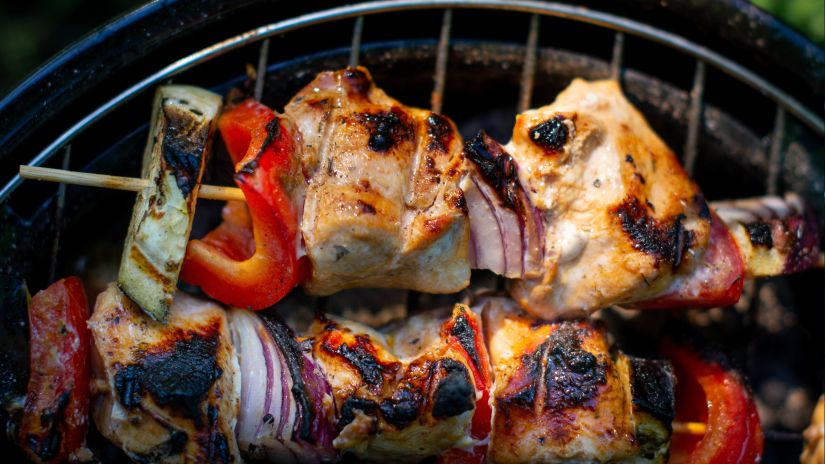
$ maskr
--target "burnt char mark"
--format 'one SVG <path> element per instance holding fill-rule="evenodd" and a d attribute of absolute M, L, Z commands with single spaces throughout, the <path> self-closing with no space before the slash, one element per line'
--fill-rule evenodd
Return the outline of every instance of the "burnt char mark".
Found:
<path fill-rule="evenodd" d="M 444 193 L 444 200 L 456 210 L 461 211 L 464 215 L 468 215 L 468 208 L 465 197 L 462 190 L 456 189 L 455 191 Z"/>
<path fill-rule="evenodd" d="M 164 117 L 166 121 L 166 127 L 161 144 L 161 152 L 167 166 L 172 169 L 178 186 L 184 196 L 188 196 L 197 184 L 202 164 L 206 141 L 208 137 L 209 127 L 205 125 L 201 126 L 196 125 L 179 114 L 175 110 L 167 111 L 164 104 Z"/>
<path fill-rule="evenodd" d="M 344 403 L 341 408 L 341 413 L 337 424 L 339 428 L 343 428 L 354 420 L 356 411 L 360 411 L 366 415 L 375 417 L 377 413 L 378 407 L 374 401 L 354 396 L 350 396 Z"/>
<path fill-rule="evenodd" d="M 605 362 L 600 363 L 594 355 L 581 348 L 581 337 L 585 335 L 585 330 L 579 328 L 573 323 L 564 322 L 551 336 L 548 341 L 547 358 L 545 376 L 546 389 L 545 408 L 556 411 L 585 404 L 597 395 L 599 385 L 606 384 L 606 374 L 607 366 Z"/>
<path fill-rule="evenodd" d="M 558 115 L 529 129 L 530 140 L 544 150 L 546 154 L 553 154 L 562 151 L 569 137 L 569 132 L 568 128 L 564 122 L 564 116 Z"/>
<path fill-rule="evenodd" d="M 497 402 L 507 410 L 510 406 L 517 406 L 529 410 L 533 410 L 534 404 L 538 389 L 538 383 L 541 377 L 542 363 L 547 347 L 546 342 L 537 347 L 532 353 L 522 355 L 521 362 L 517 369 L 517 371 L 506 388 L 502 397 L 497 399 Z"/>
<path fill-rule="evenodd" d="M 62 393 L 51 406 L 41 412 L 40 417 L 40 426 L 39 433 L 28 433 L 26 436 L 26 445 L 31 452 L 37 456 L 44 462 L 51 460 L 59 453 L 61 447 L 62 437 L 60 424 L 64 422 L 65 414 L 65 410 L 68 405 L 71 394 L 71 390 L 67 390 Z"/>
<path fill-rule="evenodd" d="M 160 462 L 169 457 L 178 455 L 184 452 L 187 443 L 189 439 L 188 435 L 184 431 L 178 430 L 172 430 L 167 440 L 155 446 L 145 453 L 139 454 L 131 453 L 129 458 L 140 464 L 147 464 Z"/>
<path fill-rule="evenodd" d="M 451 359 L 444 359 L 439 363 L 441 368 L 445 370 L 446 374 L 441 380 L 435 390 L 433 397 L 433 403 L 432 416 L 439 419 L 453 417 L 474 409 L 475 392 L 467 369 L 463 364 Z"/>
<path fill-rule="evenodd" d="M 675 377 L 670 363 L 659 360 L 649 360 L 628 356 L 630 367 L 632 401 L 634 405 L 641 410 L 645 411 L 668 423 L 675 419 Z"/>
<path fill-rule="evenodd" d="M 769 224 L 764 222 L 752 222 L 754 223 L 744 224 L 750 238 L 751 243 L 756 246 L 764 246 L 770 249 L 773 247 L 773 241 L 771 228 Z"/>
<path fill-rule="evenodd" d="M 520 209 L 519 194 L 521 187 L 518 178 L 517 165 L 511 156 L 504 150 L 502 146 L 483 131 L 480 131 L 474 138 L 466 142 L 464 150 L 468 158 L 473 162 L 480 172 L 483 178 L 497 193 L 501 202 L 505 207 L 515 210 Z"/>
<path fill-rule="evenodd" d="M 454 319 L 454 323 L 450 331 L 450 335 L 454 336 L 462 347 L 470 357 L 478 372 L 483 372 L 480 362 L 475 341 L 476 341 L 476 334 L 474 329 L 467 317 L 465 312 L 462 308 L 460 315 Z"/>
<path fill-rule="evenodd" d="M 694 236 L 693 232 L 685 229 L 683 223 L 685 216 L 681 214 L 674 217 L 667 223 L 650 216 L 646 207 L 636 197 L 630 196 L 611 211 L 619 218 L 622 229 L 629 237 L 635 249 L 654 256 L 660 261 L 670 262 L 674 271 L 681 265 L 684 255 L 692 244 Z"/>
<path fill-rule="evenodd" d="M 311 441 L 311 427 L 316 415 L 320 415 L 322 411 L 314 411 L 307 387 L 303 380 L 302 372 L 305 367 L 303 355 L 293 332 L 283 321 L 272 315 L 266 314 L 261 314 L 262 320 L 284 356 L 293 384 L 291 391 L 293 397 L 298 404 L 299 428 L 298 432 L 301 439 Z"/>
<path fill-rule="evenodd" d="M 227 440 L 224 434 L 220 432 L 218 421 L 218 409 L 212 405 L 207 406 L 207 416 L 209 424 L 209 433 L 202 437 L 198 440 L 202 449 L 206 450 L 206 458 L 209 463 L 230 463 L 232 460 Z"/>
<path fill-rule="evenodd" d="M 382 415 L 387 422 L 399 429 L 403 429 L 418 417 L 422 399 L 421 395 L 417 392 L 404 388 L 395 391 L 390 399 L 386 399 L 381 402 L 379 407 Z"/>
<path fill-rule="evenodd" d="M 260 159 L 273 143 L 281 137 L 281 129 L 280 118 L 275 117 L 267 123 L 266 127 L 267 135 L 262 144 L 258 152 L 254 158 L 244 164 L 238 171 L 239 174 L 246 174 L 253 175 L 259 164 Z"/>
<path fill-rule="evenodd" d="M 203 424 L 203 414 L 201 403 L 207 395 L 210 388 L 222 373 L 216 362 L 216 355 L 218 344 L 218 334 L 214 332 L 208 336 L 193 335 L 187 339 L 177 339 L 172 348 L 144 354 L 136 363 L 121 367 L 115 375 L 115 386 L 121 402 L 126 408 L 133 408 L 139 405 L 144 392 L 148 392 L 158 405 L 175 407 L 188 417 L 192 418 L 199 429 Z"/>
<path fill-rule="evenodd" d="M 448 148 L 454 137 L 454 132 L 449 120 L 445 117 L 431 112 L 426 121 L 427 125 L 428 142 L 427 151 L 438 151 L 446 154 Z"/>
<path fill-rule="evenodd" d="M 348 67 L 343 72 L 343 83 L 347 86 L 348 94 L 351 96 L 356 95 L 362 97 L 366 97 L 373 84 L 373 82 L 368 74 L 363 69 L 355 67 Z"/>
<path fill-rule="evenodd" d="M 412 140 L 414 133 L 414 129 L 408 115 L 401 109 L 397 107 L 393 107 L 390 111 L 384 111 L 373 113 L 360 113 L 356 115 L 356 121 L 366 127 L 369 133 L 368 146 L 370 150 L 377 152 L 387 152 L 398 144 L 404 141 Z"/>
<path fill-rule="evenodd" d="M 334 353 L 342 357 L 352 365 L 357 370 L 364 381 L 371 386 L 381 386 L 383 382 L 383 375 L 385 367 L 376 359 L 374 352 L 369 339 L 360 335 L 356 335 L 356 341 L 351 348 L 346 342 L 336 347 L 331 346 L 327 341 L 322 346 L 326 351 Z"/>

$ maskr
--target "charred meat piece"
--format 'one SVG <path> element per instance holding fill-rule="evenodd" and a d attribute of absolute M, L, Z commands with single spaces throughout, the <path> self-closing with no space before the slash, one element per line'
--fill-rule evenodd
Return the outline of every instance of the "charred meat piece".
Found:
<path fill-rule="evenodd" d="M 666 462 L 669 445 L 671 425 L 674 414 L 673 390 L 675 381 L 667 362 L 641 360 L 610 350 L 603 331 L 592 323 L 584 321 L 546 322 L 529 317 L 510 300 L 490 297 L 481 303 L 487 341 L 495 375 L 493 426 L 488 458 L 498 463 L 541 462 Z"/>
<path fill-rule="evenodd" d="M 302 136 L 303 170 L 308 179 L 301 230 L 314 272 L 305 286 L 313 294 L 326 295 L 351 287 L 399 287 L 435 293 L 455 292 L 467 286 L 470 271 L 467 255 L 468 223 L 463 195 L 458 185 L 462 172 L 462 142 L 454 124 L 449 119 L 428 111 L 407 107 L 388 96 L 374 84 L 365 68 L 348 68 L 340 71 L 321 73 L 292 99 L 284 111 L 297 125 Z"/>
<path fill-rule="evenodd" d="M 156 92 L 149 136 L 143 159 L 142 177 L 150 180 L 149 187 L 137 195 L 131 222 L 123 251 L 118 278 L 118 283 L 123 291 L 155 320 L 165 321 L 174 296 L 195 211 L 197 195 L 217 120 L 222 104 L 221 96 L 194 86 L 161 86 Z"/>
<path fill-rule="evenodd" d="M 231 341 L 226 314 L 218 305 L 193 298 L 182 293 L 177 294 L 171 307 L 167 323 L 162 324 L 145 316 L 137 305 L 113 284 L 98 297 L 89 325 L 93 340 L 93 418 L 102 435 L 117 445 L 135 462 L 241 462 L 234 430 L 238 414 L 240 385 L 237 360 Z"/>
<path fill-rule="evenodd" d="M 484 134 L 467 143 L 466 156 L 473 165 L 468 178 L 488 198 L 488 208 L 478 208 L 468 199 L 475 249 L 486 255 L 500 254 L 504 263 L 493 270 L 513 279 L 510 292 L 526 311 L 545 318 L 580 316 L 609 304 L 637 303 L 668 295 L 667 299 L 647 305 L 669 305 L 678 298 L 678 304 L 690 305 L 700 299 L 717 302 L 720 292 L 741 284 L 741 260 L 725 261 L 726 253 L 736 247 L 724 228 L 718 244 L 711 243 L 712 217 L 700 190 L 684 171 L 673 152 L 656 136 L 640 113 L 624 97 L 616 81 L 587 82 L 577 79 L 550 105 L 518 115 L 511 142 L 502 147 Z M 684 279 L 706 267 L 713 267 L 709 285 L 691 287 L 689 291 L 680 293 L 671 287 L 677 277 Z M 476 250 L 475 266 L 491 268 L 487 256 L 482 261 Z M 478 229 L 498 226 L 498 235 Z M 725 252 L 707 253 L 713 246 L 721 246 Z M 486 217 L 473 214 L 477 210 L 493 212 Z M 706 262 L 713 256 L 720 262 Z"/>
<path fill-rule="evenodd" d="M 412 317 L 401 326 L 381 333 L 359 324 L 330 318 L 317 318 L 307 335 L 307 339 L 312 345 L 313 356 L 325 373 L 333 393 L 340 432 L 334 442 L 336 448 L 354 453 L 360 459 L 382 462 L 416 462 L 454 447 L 473 446 L 470 430 L 477 399 L 482 395 L 476 384 L 474 361 L 451 334 L 456 320 L 467 315 L 471 310 L 459 304 L 450 315 L 436 312 Z M 486 353 L 477 354 L 474 358 L 487 360 Z"/>
<path fill-rule="evenodd" d="M 799 195 L 791 193 L 782 198 L 776 197 L 763 197 L 737 200 L 713 202 L 711 206 L 729 227 L 745 260 L 748 277 L 760 277 L 773 276 L 798 272 L 822 263 L 822 251 L 820 247 L 819 227 L 812 211 L 806 207 Z"/>

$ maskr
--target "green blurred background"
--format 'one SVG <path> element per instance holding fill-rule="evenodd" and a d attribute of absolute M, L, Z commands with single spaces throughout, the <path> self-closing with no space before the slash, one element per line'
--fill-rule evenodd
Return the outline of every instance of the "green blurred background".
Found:
<path fill-rule="evenodd" d="M 0 5 L 0 96 L 5 94 L 30 72 L 64 47 L 99 25 L 114 17 L 134 8 L 147 0 L 110 0 L 93 2 L 88 0 L 31 0 L 27 1 L 1 0 Z M 811 38 L 821 46 L 825 46 L 825 0 L 751 0 L 756 4 L 769 11 Z"/>

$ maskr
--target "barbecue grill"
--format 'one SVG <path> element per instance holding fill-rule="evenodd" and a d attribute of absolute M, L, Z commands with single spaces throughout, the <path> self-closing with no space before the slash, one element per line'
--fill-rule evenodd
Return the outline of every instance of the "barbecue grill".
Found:
<path fill-rule="evenodd" d="M 693 0 L 671 5 L 664 1 L 563 3 L 522 0 L 388 0 L 336 6 L 330 2 L 202 1 L 172 0 L 151 3 L 89 34 L 34 73 L 0 102 L 0 250 L 2 345 L 0 356 L 0 395 L 6 399 L 24 392 L 27 377 L 26 310 L 9 298 L 16 277 L 23 277 L 33 291 L 66 274 L 83 275 L 92 296 L 114 277 L 134 195 L 82 187 L 24 182 L 15 174 L 20 163 L 134 177 L 139 169 L 154 86 L 170 81 L 195 84 L 223 93 L 232 87 L 249 85 L 265 104 L 278 109 L 319 71 L 357 64 L 368 66 L 377 83 L 400 101 L 450 115 L 466 138 L 482 127 L 502 142 L 508 139 L 516 111 L 548 103 L 573 77 L 619 79 L 625 92 L 667 143 L 683 156 L 683 163 L 711 200 L 796 191 L 823 217 L 825 124 L 822 117 L 825 86 L 825 52 L 744 0 Z M 643 353 L 665 320 L 677 319 L 726 346 L 753 382 L 766 435 L 765 462 L 789 462 L 799 456 L 802 429 L 823 386 L 823 315 L 822 270 L 750 283 L 735 309 L 634 314 L 610 308 L 601 313 L 624 350 Z M 306 308 L 318 307 L 380 321 L 454 298 L 393 291 L 348 291 L 327 299 L 308 298 L 295 291 L 288 303 Z M 205 183 L 229 184 L 229 161 L 222 147 L 217 146 Z M 200 235 L 217 223 L 220 204 L 201 201 L 193 234 Z M 99 435 L 89 439 L 104 461 L 123 457 Z"/>

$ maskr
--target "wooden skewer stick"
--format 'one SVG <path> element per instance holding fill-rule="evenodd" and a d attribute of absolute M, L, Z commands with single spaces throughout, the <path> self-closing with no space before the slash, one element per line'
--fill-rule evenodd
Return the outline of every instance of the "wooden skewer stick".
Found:
<path fill-rule="evenodd" d="M 21 178 L 43 181 L 112 189 L 138 192 L 148 187 L 149 183 L 148 179 L 115 176 L 80 172 L 48 168 L 20 165 L 20 174 Z M 244 201 L 243 193 L 239 188 L 209 185 L 201 185 L 198 194 L 198 198 L 203 199 L 231 201 Z"/>
<path fill-rule="evenodd" d="M 699 422 L 672 422 L 672 430 L 674 434 L 682 434 L 701 435 L 705 434 L 707 428 L 706 424 Z"/>

